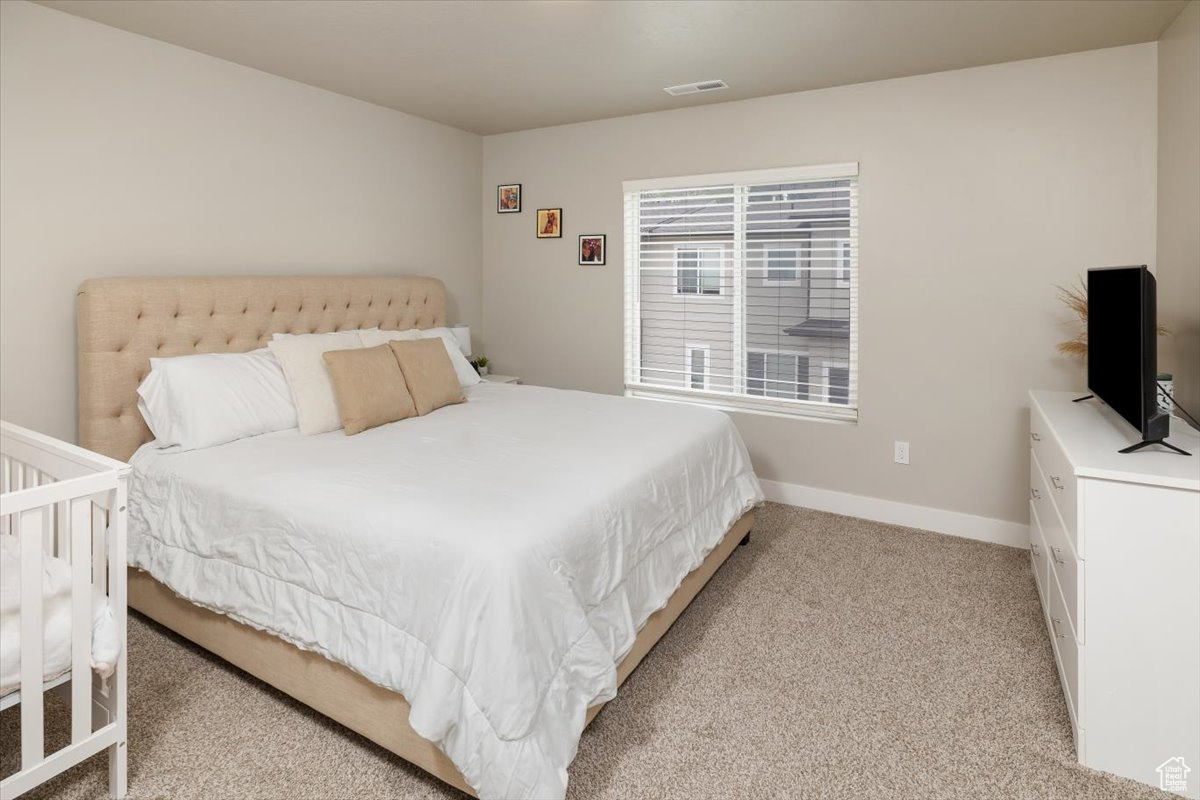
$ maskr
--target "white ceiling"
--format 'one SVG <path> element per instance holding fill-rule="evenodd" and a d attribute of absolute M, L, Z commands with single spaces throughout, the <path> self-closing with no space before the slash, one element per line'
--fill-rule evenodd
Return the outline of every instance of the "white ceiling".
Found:
<path fill-rule="evenodd" d="M 41 0 L 44 5 L 278 75 L 475 132 L 487 134 L 926 73 L 1155 40 L 1183 8 L 1188 0 L 917 0 L 696 2 L 612 0 L 472 2 L 464 0 L 68 0 Z M 716 78 L 725 79 L 731 89 L 673 99 L 661 91 L 664 86 Z"/>

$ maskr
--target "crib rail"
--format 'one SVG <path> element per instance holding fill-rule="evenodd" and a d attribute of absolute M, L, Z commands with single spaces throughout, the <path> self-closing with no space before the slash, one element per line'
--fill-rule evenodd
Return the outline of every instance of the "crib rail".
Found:
<path fill-rule="evenodd" d="M 0 422 L 0 535 L 18 537 L 20 548 L 20 675 L 21 755 L 19 772 L 0 780 L 0 798 L 15 797 L 107 747 L 110 755 L 110 791 L 115 798 L 125 796 L 126 685 L 125 656 L 126 574 L 125 529 L 128 465 L 5 422 Z M 42 694 L 45 671 L 43 575 L 46 557 L 55 557 L 69 563 L 71 633 L 70 678 L 71 744 L 46 756 Z M 92 650 L 92 595 L 106 594 L 117 622 L 120 651 L 113 675 L 106 683 L 94 678 L 90 665 Z"/>

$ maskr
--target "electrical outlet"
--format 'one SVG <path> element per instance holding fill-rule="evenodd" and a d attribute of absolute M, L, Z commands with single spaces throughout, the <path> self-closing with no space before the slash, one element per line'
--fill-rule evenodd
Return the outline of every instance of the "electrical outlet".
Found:
<path fill-rule="evenodd" d="M 895 463 L 905 465 L 909 464 L 909 442 L 897 441 L 894 444 L 894 459 Z"/>

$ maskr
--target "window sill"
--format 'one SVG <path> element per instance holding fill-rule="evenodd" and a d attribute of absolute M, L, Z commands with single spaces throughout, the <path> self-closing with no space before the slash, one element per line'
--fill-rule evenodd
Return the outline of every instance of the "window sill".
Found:
<path fill-rule="evenodd" d="M 792 401 L 779 399 L 738 396 L 718 392 L 676 389 L 635 384 L 626 386 L 625 396 L 702 406 L 731 413 L 744 413 L 756 415 L 846 424 L 858 424 L 858 408 L 813 401 Z"/>

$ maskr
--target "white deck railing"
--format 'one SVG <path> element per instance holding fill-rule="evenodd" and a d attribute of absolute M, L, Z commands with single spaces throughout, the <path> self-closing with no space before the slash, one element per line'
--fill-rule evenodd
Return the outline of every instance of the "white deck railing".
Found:
<path fill-rule="evenodd" d="M 20 537 L 20 690 L 0 699 L 1 707 L 21 706 L 20 770 L 0 781 L 0 799 L 16 797 L 103 750 L 108 749 L 110 795 L 124 798 L 126 785 L 126 519 L 128 465 L 5 422 L 0 422 L 0 535 Z M 69 562 L 71 574 L 71 658 L 69 671 L 57 679 L 44 681 L 43 566 L 49 556 Z M 120 651 L 112 676 L 102 681 L 91 670 L 93 595 L 105 594 L 117 624 Z M 71 713 L 71 743 L 53 753 L 46 754 L 42 693 L 54 689 L 69 697 Z"/>

